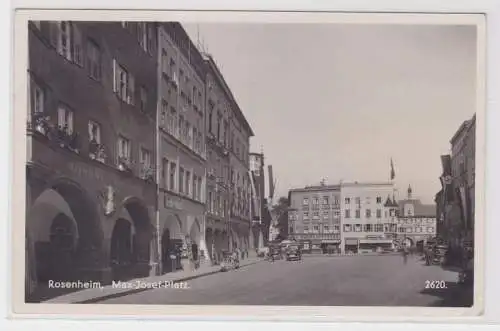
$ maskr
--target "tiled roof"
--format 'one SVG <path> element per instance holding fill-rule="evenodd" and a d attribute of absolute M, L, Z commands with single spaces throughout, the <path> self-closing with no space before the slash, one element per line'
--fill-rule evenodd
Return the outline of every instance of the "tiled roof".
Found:
<path fill-rule="evenodd" d="M 403 215 L 404 209 L 404 205 L 408 203 L 412 203 L 414 207 L 414 216 L 431 216 L 435 217 L 436 213 L 436 205 L 432 204 L 422 204 L 420 200 L 418 199 L 404 199 L 406 200 L 401 200 L 398 202 L 400 213 L 400 215 Z"/>

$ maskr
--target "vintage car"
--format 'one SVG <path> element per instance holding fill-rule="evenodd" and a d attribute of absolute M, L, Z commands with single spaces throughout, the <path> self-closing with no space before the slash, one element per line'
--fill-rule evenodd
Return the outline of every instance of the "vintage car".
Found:
<path fill-rule="evenodd" d="M 240 266 L 239 262 L 239 258 L 234 256 L 234 255 L 229 252 L 224 252 L 223 255 L 223 259 L 220 265 L 221 267 L 221 271 L 223 272 L 228 271 L 234 269 L 238 269 Z"/>
<path fill-rule="evenodd" d="M 286 249 L 285 253 L 286 259 L 287 261 L 296 260 L 300 260 L 302 259 L 302 255 L 301 250 L 299 245 L 289 245 Z"/>
<path fill-rule="evenodd" d="M 268 256 L 268 260 L 272 262 L 273 262 L 276 260 L 278 260 L 282 259 L 282 252 L 281 247 L 277 246 L 270 246 L 269 249 Z"/>

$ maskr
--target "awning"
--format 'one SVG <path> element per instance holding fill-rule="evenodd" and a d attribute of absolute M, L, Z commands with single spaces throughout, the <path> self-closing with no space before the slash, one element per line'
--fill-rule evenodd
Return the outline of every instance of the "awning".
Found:
<path fill-rule="evenodd" d="M 328 244 L 339 244 L 340 242 L 340 240 L 322 240 L 321 243 Z"/>
<path fill-rule="evenodd" d="M 356 239 L 346 239 L 345 241 L 345 245 L 358 245 L 358 240 Z"/>
<path fill-rule="evenodd" d="M 392 244 L 393 242 L 393 240 L 381 239 L 361 239 L 360 242 L 362 244 Z"/>

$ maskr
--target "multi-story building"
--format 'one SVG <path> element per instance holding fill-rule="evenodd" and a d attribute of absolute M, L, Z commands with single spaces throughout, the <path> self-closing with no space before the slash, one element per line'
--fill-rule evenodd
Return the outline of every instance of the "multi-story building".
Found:
<path fill-rule="evenodd" d="M 249 153 L 250 163 L 250 179 L 253 184 L 252 195 L 252 212 L 251 214 L 253 223 L 250 235 L 250 244 L 251 248 L 258 248 L 264 246 L 268 240 L 269 229 L 271 217 L 267 208 L 267 204 L 265 187 L 264 154 L 262 153 Z"/>
<path fill-rule="evenodd" d="M 205 65 L 204 60 L 181 25 L 177 22 L 159 23 L 158 32 L 158 72 L 156 76 L 158 83 L 158 154 L 159 190 L 158 194 L 159 216 L 159 232 L 161 236 L 161 250 L 163 271 L 167 272 L 179 267 L 179 263 L 172 263 L 171 257 L 173 252 L 182 250 L 183 261 L 176 261 L 181 263 L 191 260 L 205 262 L 211 257 L 205 241 L 206 161 L 205 136 Z"/>
<path fill-rule="evenodd" d="M 323 185 L 316 186 L 310 186 L 303 188 L 289 190 L 289 195 L 290 211 L 288 212 L 289 226 L 289 236 L 294 239 L 303 243 L 304 250 L 307 252 L 324 252 L 339 249 L 341 241 L 341 194 L 339 185 Z"/>
<path fill-rule="evenodd" d="M 470 120 L 464 121 L 450 141 L 452 154 L 441 156 L 443 168 L 443 172 L 441 177 L 442 189 L 436 196 L 439 221 L 439 235 L 450 243 L 450 254 L 459 254 L 460 248 L 464 246 L 464 242 L 473 242 L 474 238 L 475 191 L 475 123 L 476 119 L 474 115 Z"/>
<path fill-rule="evenodd" d="M 207 68 L 206 87 L 206 126 L 207 148 L 207 213 L 206 238 L 209 252 L 216 261 L 221 260 L 223 250 L 229 250 L 229 240 L 228 227 L 230 214 L 229 203 L 231 197 L 229 152 L 230 146 L 230 130 L 231 106 L 233 102 L 230 90 L 226 83 L 213 58 L 208 54 L 203 54 L 205 63 Z"/>
<path fill-rule="evenodd" d="M 394 187 L 393 183 L 355 183 L 343 183 L 340 185 L 341 197 L 340 201 L 341 205 L 342 226 L 341 245 L 342 252 L 351 252 L 355 253 L 375 250 L 379 248 L 393 248 L 393 235 L 394 213 L 394 201 L 390 203 L 390 197 L 394 192 Z"/>
<path fill-rule="evenodd" d="M 250 249 L 249 241 L 252 222 L 250 213 L 251 205 L 251 195 L 252 193 L 249 169 L 249 153 L 250 137 L 254 136 L 253 131 L 237 103 L 231 92 L 230 104 L 228 105 L 230 113 L 229 118 L 229 155 L 230 177 L 229 187 L 231 191 L 229 202 L 230 208 L 230 218 L 228 224 L 229 241 L 230 251 L 236 248 L 245 249 Z"/>
<path fill-rule="evenodd" d="M 397 237 L 398 241 L 410 247 L 416 246 L 422 250 L 427 240 L 435 237 L 437 232 L 436 211 L 436 206 L 431 204 L 424 204 L 418 199 L 413 198 L 411 186 L 409 186 L 407 192 L 407 198 L 398 202 L 398 216 Z"/>
<path fill-rule="evenodd" d="M 81 280 L 86 279 L 107 282 L 114 279 L 145 276 L 156 271 L 154 267 L 158 257 L 151 243 L 155 243 L 156 175 L 154 171 L 157 85 L 156 80 L 157 46 L 155 23 L 121 23 L 67 22 L 43 21 L 29 23 L 29 91 L 27 167 L 27 215 L 26 224 L 27 252 L 27 294 L 32 293 L 34 286 L 48 280 Z"/>

